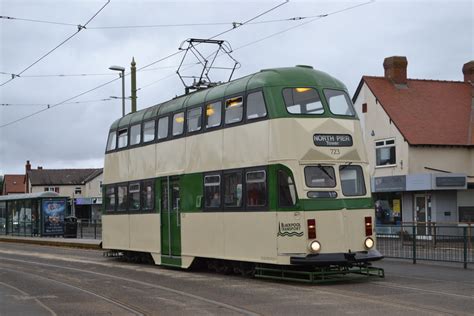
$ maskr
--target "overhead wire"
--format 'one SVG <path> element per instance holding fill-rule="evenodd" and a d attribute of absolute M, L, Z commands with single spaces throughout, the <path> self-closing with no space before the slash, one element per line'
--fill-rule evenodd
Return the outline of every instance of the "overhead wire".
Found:
<path fill-rule="evenodd" d="M 45 103 L 40 104 L 39 102 L 38 104 L 32 103 L 0 103 L 0 106 L 10 107 L 23 106 L 51 106 L 51 104 Z M 103 102 L 107 101 L 111 101 L 114 99 L 110 98 L 103 98 L 105 99 L 89 100 L 84 101 L 66 102 L 62 104 L 73 104 L 92 103 Z"/>
<path fill-rule="evenodd" d="M 0 84 L 0 87 L 3 86 L 17 78 L 29 69 L 35 65 L 67 42 L 74 37 L 83 29 L 85 29 L 88 24 L 110 3 L 110 0 L 106 0 L 108 1 L 83 25 L 78 25 L 77 27 L 77 31 L 68 37 L 59 44 L 45 54 L 43 55 L 38 59 L 18 73 L 12 75 L 10 79 Z"/>
<path fill-rule="evenodd" d="M 55 104 L 54 104 L 47 108 L 39 110 L 28 115 L 19 118 L 4 124 L 0 126 L 2 128 L 9 126 L 18 122 L 26 119 L 50 109 L 64 104 L 79 97 L 99 89 L 107 85 L 120 79 L 121 78 L 115 78 L 115 79 L 108 81 L 88 90 Z M 285 1 L 259 14 L 240 25 L 219 33 L 209 38 L 209 39 L 213 39 L 224 34 L 234 30 L 245 24 L 258 18 L 278 8 L 287 3 L 290 0 L 285 0 Z M 177 55 L 184 52 L 180 50 L 176 52 L 168 55 L 150 63 L 138 69 L 137 68 L 137 72 L 147 68 L 153 65 Z M 130 75 L 130 71 L 123 75 L 127 76 Z M 95 17 L 98 13 L 93 16 Z M 91 22 L 89 20 L 87 23 Z M 110 2 L 110 0 L 106 3 Z"/>

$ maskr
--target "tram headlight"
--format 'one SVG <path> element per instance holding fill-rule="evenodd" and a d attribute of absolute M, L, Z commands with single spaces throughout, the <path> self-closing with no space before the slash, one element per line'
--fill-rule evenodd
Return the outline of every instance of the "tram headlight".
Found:
<path fill-rule="evenodd" d="M 374 240 L 371 238 L 369 237 L 365 239 L 364 244 L 366 249 L 370 249 L 374 247 Z"/>
<path fill-rule="evenodd" d="M 321 249 L 321 244 L 317 241 L 315 240 L 311 242 L 310 241 L 309 248 L 312 253 L 318 253 Z"/>

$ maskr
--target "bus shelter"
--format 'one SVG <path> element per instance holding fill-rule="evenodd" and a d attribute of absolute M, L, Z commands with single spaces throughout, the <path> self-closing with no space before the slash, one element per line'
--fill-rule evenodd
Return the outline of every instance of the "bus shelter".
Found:
<path fill-rule="evenodd" d="M 54 236 L 63 235 L 64 229 L 64 218 L 67 212 L 67 197 L 62 197 L 54 192 L 38 192 L 40 193 L 19 194 L 0 196 L 0 234 L 5 235 L 32 236 Z"/>

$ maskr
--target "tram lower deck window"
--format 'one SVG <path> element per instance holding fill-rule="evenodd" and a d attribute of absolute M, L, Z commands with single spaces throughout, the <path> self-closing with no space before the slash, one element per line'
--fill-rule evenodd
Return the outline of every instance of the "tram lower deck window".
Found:
<path fill-rule="evenodd" d="M 108 187 L 106 188 L 105 201 L 105 209 L 107 212 L 111 212 L 115 211 L 116 199 L 116 191 L 115 187 Z"/>
<path fill-rule="evenodd" d="M 250 171 L 246 173 L 246 191 L 247 207 L 261 207 L 266 205 L 267 190 L 266 181 L 266 174 L 265 170 L 259 170 L 257 171 Z"/>
<path fill-rule="evenodd" d="M 136 211 L 140 209 L 140 183 L 131 183 L 129 186 L 129 210 L 134 211 Z"/>
<path fill-rule="evenodd" d="M 221 206 L 220 191 L 220 175 L 208 175 L 204 177 L 204 185 L 205 207 L 208 208 L 217 208 Z"/>
<path fill-rule="evenodd" d="M 126 211 L 127 209 L 127 186 L 125 185 L 120 185 L 118 186 L 117 187 L 117 211 Z"/>
<path fill-rule="evenodd" d="M 243 194 L 242 185 L 242 172 L 238 171 L 240 172 L 235 172 L 224 174 L 224 203 L 225 207 L 242 207 L 242 192 Z"/>

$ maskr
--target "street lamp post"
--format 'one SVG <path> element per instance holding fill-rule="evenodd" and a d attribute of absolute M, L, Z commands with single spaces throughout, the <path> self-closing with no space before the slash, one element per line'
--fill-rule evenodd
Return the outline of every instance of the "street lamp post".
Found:
<path fill-rule="evenodd" d="M 125 81 L 124 74 L 125 68 L 120 66 L 110 66 L 109 69 L 114 71 L 118 71 L 120 72 L 119 76 L 121 77 L 122 81 L 122 116 L 125 116 Z"/>

